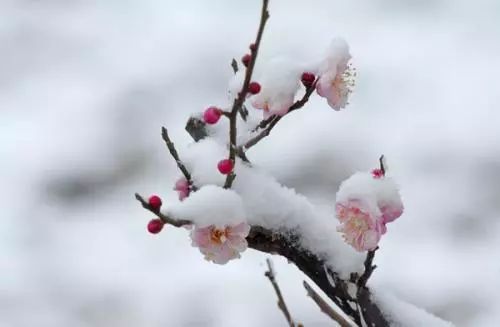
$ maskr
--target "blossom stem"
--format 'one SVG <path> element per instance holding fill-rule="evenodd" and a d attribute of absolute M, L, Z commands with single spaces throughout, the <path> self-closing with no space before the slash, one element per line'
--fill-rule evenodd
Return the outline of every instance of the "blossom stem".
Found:
<path fill-rule="evenodd" d="M 363 273 L 360 277 L 357 282 L 358 289 L 365 288 L 368 280 L 377 266 L 373 264 L 375 253 L 378 249 L 378 245 L 375 249 L 368 251 L 367 256 L 364 263 L 364 267 L 365 269 Z M 381 167 L 383 167 L 382 164 Z"/>
<path fill-rule="evenodd" d="M 381 155 L 379 159 L 380 169 L 382 173 L 382 175 L 385 175 L 386 171 L 386 169 L 384 163 L 384 155 Z"/>
<path fill-rule="evenodd" d="M 251 54 L 251 59 L 246 70 L 245 77 L 242 88 L 238 95 L 234 101 L 230 114 L 229 143 L 229 160 L 235 161 L 237 153 L 237 116 L 242 107 L 248 93 L 249 86 L 252 76 L 256 61 L 265 25 L 269 17 L 268 6 L 269 0 L 263 0 L 262 5 L 261 18 L 255 42 L 254 41 L 255 47 Z M 227 175 L 224 188 L 230 188 L 235 178 L 234 172 Z"/>

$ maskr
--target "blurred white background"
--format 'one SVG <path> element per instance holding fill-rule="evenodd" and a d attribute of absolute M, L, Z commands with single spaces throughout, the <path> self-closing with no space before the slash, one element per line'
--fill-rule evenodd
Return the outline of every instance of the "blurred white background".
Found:
<path fill-rule="evenodd" d="M 204 261 L 197 249 L 191 247 L 186 231 L 167 228 L 158 237 L 147 234 L 145 226 L 150 217 L 133 198 L 133 193 L 159 193 L 167 201 L 177 201 L 172 187 L 178 173 L 161 140 L 160 126 L 168 126 L 180 150 L 191 141 L 183 129 L 188 115 L 225 100 L 231 57 L 241 58 L 255 34 L 261 1 L 61 0 L 0 0 L 0 327 L 65 326 L 285 326 L 271 286 L 263 275 L 265 256 L 249 249 L 240 260 L 219 267 Z M 281 182 L 310 196 L 316 203 L 332 203 L 339 182 L 356 170 L 367 170 L 375 166 L 380 153 L 387 155 L 392 175 L 398 179 L 406 206 L 405 216 L 390 226 L 375 260 L 379 267 L 370 281 L 374 288 L 390 292 L 460 326 L 500 326 L 500 146 L 499 142 L 500 2 L 493 0 L 430 0 L 310 1 L 270 0 L 271 18 L 265 33 L 261 60 L 283 53 L 308 61 L 324 50 L 334 35 L 348 39 L 359 75 L 349 108 L 339 113 L 330 109 L 322 99 L 314 98 L 307 108 L 284 119 L 269 138 L 248 154 L 255 163 L 274 173 Z M 332 325 L 306 296 L 301 284 L 304 275 L 283 259 L 274 258 L 279 282 L 294 317 L 308 326 Z"/>

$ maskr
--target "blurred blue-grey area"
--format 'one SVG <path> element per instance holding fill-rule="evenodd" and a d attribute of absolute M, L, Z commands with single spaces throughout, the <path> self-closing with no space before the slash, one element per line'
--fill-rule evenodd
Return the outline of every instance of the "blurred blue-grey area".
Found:
<path fill-rule="evenodd" d="M 196 248 L 191 247 L 186 230 L 167 227 L 159 236 L 150 236 L 144 227 L 151 216 L 133 199 L 133 192 L 161 194 L 165 202 L 176 201 L 172 186 L 179 173 L 161 141 L 160 126 L 167 126 L 180 151 L 191 141 L 183 126 L 189 114 L 225 101 L 232 57 L 241 58 L 254 37 L 260 9 L 260 1 L 69 0 L 0 0 L 0 327 L 65 326 L 278 326 L 286 323 L 276 306 L 275 294 L 264 276 L 266 256 L 249 249 L 241 259 L 220 267 L 204 261 Z M 398 180 L 407 209 L 403 217 L 389 227 L 376 257 L 377 268 L 370 284 L 378 290 L 389 292 L 460 326 L 500 326 L 500 277 L 500 107 L 500 2 L 493 0 L 420 0 L 320 1 L 270 0 L 271 18 L 264 36 L 261 60 L 285 53 L 307 62 L 323 52 L 334 35 L 348 39 L 359 78 L 348 110 L 334 113 L 322 99 L 314 98 L 306 108 L 282 120 L 270 138 L 248 153 L 255 163 L 274 174 L 284 184 L 309 196 L 317 205 L 333 203 L 338 183 L 354 171 L 374 168 L 381 153 L 386 154 L 392 175 Z M 302 287 L 303 274 L 283 259 L 274 258 L 278 278 L 293 316 L 307 326 L 328 326 L 332 324 L 307 297 Z"/>

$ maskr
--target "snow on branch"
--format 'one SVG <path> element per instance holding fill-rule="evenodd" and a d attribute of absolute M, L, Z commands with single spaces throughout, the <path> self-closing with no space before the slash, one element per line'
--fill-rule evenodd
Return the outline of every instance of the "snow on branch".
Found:
<path fill-rule="evenodd" d="M 255 81 L 253 75 L 265 26 L 269 17 L 268 0 L 263 0 L 256 39 L 249 46 L 250 52 L 241 57 L 241 66 L 233 59 L 231 66 L 235 74 L 228 85 L 229 103 L 225 106 L 209 106 L 202 114 L 193 114 L 185 126 L 194 141 L 182 153 L 182 159 L 169 136 L 166 128 L 162 128 L 162 137 L 181 174 L 174 186 L 180 201 L 164 204 L 157 194 L 146 199 L 136 193 L 136 198 L 142 206 L 157 217 L 148 223 L 148 230 L 154 234 L 160 233 L 165 224 L 189 229 L 193 247 L 197 247 L 206 260 L 218 264 L 224 264 L 241 257 L 248 247 L 269 254 L 281 255 L 293 263 L 318 286 L 335 305 L 335 310 L 304 281 L 307 292 L 323 311 L 342 326 L 389 326 L 389 320 L 370 290 L 369 280 L 375 269 L 375 252 L 381 239 L 388 232 L 388 226 L 403 214 L 404 209 L 397 184 L 388 174 L 388 168 L 383 155 L 379 160 L 379 167 L 369 172 L 357 172 L 341 184 L 337 193 L 335 204 L 328 208 L 315 206 L 308 198 L 281 184 L 264 170 L 252 166 L 245 152 L 266 138 L 283 117 L 304 107 L 314 94 L 324 98 L 328 106 L 337 111 L 346 108 L 355 83 L 356 72 L 351 63 L 350 47 L 343 39 L 335 38 L 316 66 L 304 71 L 304 65 L 285 60 L 270 61 Z M 277 293 L 279 304 L 290 326 L 295 326 L 275 279 L 274 271 L 268 260 L 268 277 Z M 295 99 L 302 83 L 304 92 L 301 98 Z"/>

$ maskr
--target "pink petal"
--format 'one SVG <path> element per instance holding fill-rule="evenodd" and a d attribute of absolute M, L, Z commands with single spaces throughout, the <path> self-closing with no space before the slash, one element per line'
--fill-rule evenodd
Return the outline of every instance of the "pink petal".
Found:
<path fill-rule="evenodd" d="M 189 182 L 184 178 L 182 178 L 178 180 L 177 181 L 175 184 L 174 190 L 181 191 L 188 191 L 189 189 Z"/>
<path fill-rule="evenodd" d="M 233 236 L 229 236 L 228 238 L 229 246 L 238 252 L 242 252 L 246 250 L 248 246 L 248 244 L 245 238 Z"/>
<path fill-rule="evenodd" d="M 192 245 L 195 246 L 202 248 L 204 247 L 208 247 L 210 244 L 211 227 L 209 226 L 210 227 L 198 228 L 200 227 L 195 227 L 195 228 L 192 232 L 191 236 L 192 240 Z"/>
<path fill-rule="evenodd" d="M 363 235 L 362 248 L 365 250 L 373 250 L 377 245 L 380 239 L 380 234 L 378 233 L 374 230 L 367 230 Z"/>
<path fill-rule="evenodd" d="M 404 210 L 404 206 L 392 205 L 385 205 L 387 206 L 382 206 L 380 209 L 382 213 L 382 219 L 385 225 L 386 224 L 392 222 L 401 216 Z"/>

